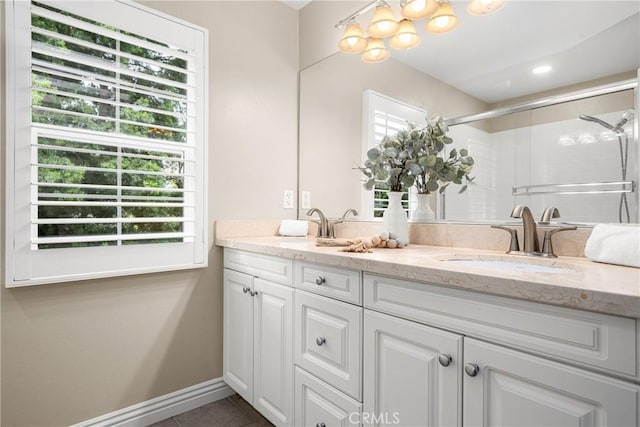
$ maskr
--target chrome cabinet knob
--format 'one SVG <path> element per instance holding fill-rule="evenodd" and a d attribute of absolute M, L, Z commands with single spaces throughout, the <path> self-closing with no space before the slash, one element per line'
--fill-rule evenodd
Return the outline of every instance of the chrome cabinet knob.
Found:
<path fill-rule="evenodd" d="M 479 372 L 480 369 L 478 365 L 474 363 L 467 363 L 464 368 L 466 374 L 471 377 L 475 377 Z"/>
<path fill-rule="evenodd" d="M 316 426 L 317 427 L 326 427 L 325 423 L 323 422 L 319 422 L 321 423 L 317 423 Z"/>
<path fill-rule="evenodd" d="M 316 344 L 319 346 L 321 346 L 326 343 L 326 339 L 323 337 L 317 337 L 315 340 Z"/>
<path fill-rule="evenodd" d="M 318 276 L 315 280 L 315 282 L 317 285 L 321 285 L 325 283 L 326 282 L 326 278 L 322 276 Z"/>
<path fill-rule="evenodd" d="M 446 367 L 448 367 L 452 361 L 452 357 L 448 354 L 440 354 L 438 358 L 438 360 L 441 366 Z"/>
<path fill-rule="evenodd" d="M 243 286 L 243 289 L 242 289 L 245 294 L 250 291 L 250 288 L 246 286 Z"/>
<path fill-rule="evenodd" d="M 258 294 L 258 291 L 250 291 L 250 294 L 252 297 Z"/>

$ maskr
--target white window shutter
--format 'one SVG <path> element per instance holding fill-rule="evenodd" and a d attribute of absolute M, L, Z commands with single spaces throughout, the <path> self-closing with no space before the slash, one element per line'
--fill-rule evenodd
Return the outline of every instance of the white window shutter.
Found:
<path fill-rule="evenodd" d="M 7 15 L 8 86 L 16 89 L 8 95 L 8 105 L 13 105 L 8 128 L 7 287 L 206 266 L 207 239 L 206 208 L 206 99 L 207 31 L 127 1 L 82 2 L 13 0 Z"/>

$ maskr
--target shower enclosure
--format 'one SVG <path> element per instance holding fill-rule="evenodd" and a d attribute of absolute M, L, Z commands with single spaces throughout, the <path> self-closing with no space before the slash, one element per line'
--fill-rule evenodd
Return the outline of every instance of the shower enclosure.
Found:
<path fill-rule="evenodd" d="M 506 221 L 514 205 L 523 204 L 529 206 L 537 216 L 547 207 L 556 206 L 562 215 L 559 221 L 588 224 L 601 223 L 639 223 L 637 186 L 639 177 L 638 157 L 637 78 L 547 98 L 522 103 L 470 116 L 449 119 L 449 133 L 457 148 L 467 148 L 474 157 L 476 182 L 465 194 L 447 190 L 440 201 L 439 218 L 453 221 Z"/>

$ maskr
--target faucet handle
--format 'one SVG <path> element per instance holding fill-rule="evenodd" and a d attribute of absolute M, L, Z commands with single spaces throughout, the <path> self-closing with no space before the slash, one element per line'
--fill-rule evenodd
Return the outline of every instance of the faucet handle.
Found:
<path fill-rule="evenodd" d="M 545 208 L 542 215 L 539 223 L 545 225 L 550 223 L 552 218 L 560 218 L 560 214 L 558 209 L 555 207 L 552 206 Z"/>
<path fill-rule="evenodd" d="M 516 252 L 520 251 L 516 228 L 514 229 L 506 226 L 496 225 L 491 225 L 491 228 L 494 228 L 504 230 L 510 233 L 510 244 L 509 249 L 506 253 Z"/>
<path fill-rule="evenodd" d="M 559 232 L 565 231 L 576 230 L 577 226 L 568 226 L 566 227 L 555 228 L 550 230 L 545 231 L 544 235 L 543 246 L 541 256 L 545 257 L 554 258 L 558 256 L 553 252 L 552 239 L 553 235 Z"/>

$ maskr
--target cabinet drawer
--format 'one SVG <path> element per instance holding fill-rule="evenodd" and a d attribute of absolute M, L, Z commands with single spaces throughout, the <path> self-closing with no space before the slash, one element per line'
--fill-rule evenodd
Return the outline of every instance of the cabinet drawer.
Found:
<path fill-rule="evenodd" d="M 224 267 L 230 269 L 238 271 L 258 277 L 276 283 L 289 286 L 293 286 L 293 261 L 281 258 L 231 249 L 224 249 Z"/>
<path fill-rule="evenodd" d="M 295 276 L 295 287 L 348 302 L 361 305 L 361 272 L 330 267 L 304 262 L 299 262 L 294 265 Z"/>
<path fill-rule="evenodd" d="M 363 309 L 359 307 L 302 291 L 296 290 L 294 299 L 295 315 L 295 323 L 294 352 L 296 364 L 325 381 L 346 393 L 357 400 L 361 400 L 361 373 L 362 317 Z"/>
<path fill-rule="evenodd" d="M 320 425 L 331 426 L 359 426 L 361 410 L 361 404 L 296 366 L 295 373 L 295 426 L 302 427 L 315 427 Z"/>
<path fill-rule="evenodd" d="M 470 335 L 490 340 L 541 354 L 573 361 L 637 378 L 637 336 L 633 319 L 614 316 L 524 301 L 396 279 L 365 273 L 364 286 L 364 301 L 365 307 Z"/>

